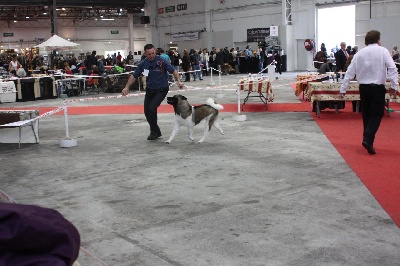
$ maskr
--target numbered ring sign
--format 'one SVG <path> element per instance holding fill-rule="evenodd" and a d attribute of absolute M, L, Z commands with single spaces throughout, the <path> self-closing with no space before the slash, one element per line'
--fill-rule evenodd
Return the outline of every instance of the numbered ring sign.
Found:
<path fill-rule="evenodd" d="M 307 51 L 311 51 L 314 47 L 314 41 L 310 39 L 306 39 L 304 42 L 304 46 Z"/>

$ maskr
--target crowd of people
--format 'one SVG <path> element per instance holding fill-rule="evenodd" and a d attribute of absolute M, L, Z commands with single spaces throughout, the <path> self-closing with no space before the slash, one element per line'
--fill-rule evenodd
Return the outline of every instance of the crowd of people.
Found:
<path fill-rule="evenodd" d="M 204 76 L 210 75 L 210 71 L 217 75 L 219 70 L 223 74 L 246 73 L 253 73 L 266 72 L 266 68 L 268 64 L 274 61 L 278 73 L 282 74 L 281 67 L 281 57 L 279 51 L 267 52 L 266 47 L 260 47 L 256 49 L 252 49 L 250 45 L 241 51 L 238 47 L 229 49 L 228 47 L 220 48 L 213 47 L 210 51 L 206 48 L 202 49 L 185 49 L 181 52 L 174 50 L 165 51 L 161 48 L 156 48 L 156 54 L 159 55 L 170 62 L 178 72 L 186 72 L 182 75 L 187 82 L 191 81 L 202 80 Z M 61 55 L 54 55 L 51 59 L 51 67 L 47 66 L 47 62 L 42 55 L 27 56 L 21 55 L 11 55 L 7 57 L 0 57 L 0 66 L 6 66 L 6 69 L 16 76 L 15 68 L 24 68 L 29 75 L 28 70 L 40 70 L 42 73 L 49 69 L 54 70 L 61 70 L 68 74 L 73 74 L 77 73 L 86 74 L 90 74 L 94 71 L 101 75 L 106 72 L 104 66 L 118 66 L 126 70 L 126 65 L 132 65 L 137 64 L 131 51 L 125 58 L 119 53 L 107 54 L 107 56 L 97 55 L 96 51 L 79 55 L 77 59 L 73 54 Z M 17 64 L 14 62 L 18 62 L 18 67 L 11 64 Z M 141 59 L 145 58 L 144 54 Z"/>
<path fill-rule="evenodd" d="M 10 73 L 15 76 L 17 76 L 16 69 L 22 68 L 29 74 L 28 70 L 38 70 L 42 73 L 49 69 L 56 70 L 63 70 L 67 73 L 79 73 L 79 68 L 83 67 L 88 71 L 92 70 L 92 66 L 98 68 L 100 72 L 104 73 L 104 66 L 117 66 L 124 67 L 130 64 L 134 64 L 134 58 L 131 51 L 124 59 L 119 52 L 111 55 L 109 54 L 105 57 L 101 55 L 96 55 L 96 51 L 86 53 L 86 55 L 81 55 L 77 58 L 72 54 L 63 55 L 59 54 L 53 55 L 51 60 L 51 67 L 48 66 L 47 59 L 42 55 L 28 55 L 4 54 L 0 55 L 0 65 Z"/>
<path fill-rule="evenodd" d="M 268 54 L 265 47 L 260 47 L 252 51 L 251 46 L 247 46 L 245 50 L 240 50 L 239 47 L 229 49 L 228 47 L 220 48 L 213 47 L 209 52 L 207 48 L 199 49 L 184 49 L 181 54 L 176 50 L 165 51 L 161 48 L 156 48 L 156 54 L 164 58 L 173 65 L 178 72 L 184 72 L 184 78 L 185 82 L 200 80 L 202 80 L 204 76 L 208 76 L 212 72 L 217 74 L 219 70 L 222 74 L 231 74 L 240 72 L 245 73 L 255 73 L 265 71 L 268 62 L 267 58 L 272 57 L 277 67 L 277 72 L 281 74 L 281 58 L 278 50 L 273 54 Z M 257 65 L 257 69 L 254 69 L 253 65 Z M 256 60 L 257 64 L 254 63 Z"/>
<path fill-rule="evenodd" d="M 314 58 L 314 67 L 317 68 L 320 74 L 324 74 L 327 72 L 346 72 L 354 56 L 358 51 L 358 46 L 356 45 L 352 47 L 346 45 L 345 41 L 340 43 L 340 48 L 334 53 L 332 52 L 329 57 L 324 43 L 321 44 L 320 49 L 316 54 Z M 400 59 L 397 45 L 394 45 L 391 54 L 392 58 L 396 64 L 399 74 L 400 72 Z"/>
<path fill-rule="evenodd" d="M 327 72 L 345 72 L 350 64 L 353 57 L 358 51 L 358 46 L 346 46 L 346 42 L 340 42 L 340 48 L 334 53 L 332 53 L 328 56 L 326 48 L 324 43 L 322 43 L 320 49 L 314 58 L 314 67 L 317 68 L 320 74 L 324 74 Z"/>

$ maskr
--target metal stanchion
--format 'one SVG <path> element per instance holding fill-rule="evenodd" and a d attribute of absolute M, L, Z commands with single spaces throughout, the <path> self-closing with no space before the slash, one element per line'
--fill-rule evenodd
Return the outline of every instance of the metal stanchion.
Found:
<path fill-rule="evenodd" d="M 237 92 L 238 98 L 238 112 L 235 116 L 235 121 L 242 122 L 247 120 L 247 119 L 246 115 L 241 114 L 240 105 L 241 104 L 240 101 L 240 84 L 238 84 L 238 88 Z"/>
<path fill-rule="evenodd" d="M 216 97 L 219 98 L 223 98 L 224 96 L 224 95 L 221 90 L 222 85 L 221 84 L 221 71 L 218 71 L 219 75 L 219 92 L 216 93 Z"/>
<path fill-rule="evenodd" d="M 213 69 L 211 66 L 209 69 L 211 73 L 211 80 L 209 84 L 207 85 L 214 86 L 215 84 L 215 82 L 213 80 Z"/>
<path fill-rule="evenodd" d="M 65 148 L 77 146 L 77 139 L 75 138 L 70 138 L 69 133 L 68 117 L 67 104 L 66 100 L 64 98 L 63 103 L 64 109 L 64 113 L 65 129 L 66 135 L 64 139 L 59 139 L 59 146 L 63 148 Z"/>

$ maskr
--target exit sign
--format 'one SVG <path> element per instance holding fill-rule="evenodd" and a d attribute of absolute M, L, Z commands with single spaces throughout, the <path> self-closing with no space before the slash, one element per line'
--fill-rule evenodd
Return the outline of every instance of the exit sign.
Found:
<path fill-rule="evenodd" d="M 119 31 L 118 31 L 114 30 L 116 31 L 111 31 L 111 34 L 119 34 Z"/>
<path fill-rule="evenodd" d="M 4 35 L 2 36 L 7 37 L 11 37 L 15 35 L 12 33 L 6 32 L 2 34 Z"/>
<path fill-rule="evenodd" d="M 175 6 L 169 6 L 165 7 L 165 9 L 166 13 L 175 12 Z"/>

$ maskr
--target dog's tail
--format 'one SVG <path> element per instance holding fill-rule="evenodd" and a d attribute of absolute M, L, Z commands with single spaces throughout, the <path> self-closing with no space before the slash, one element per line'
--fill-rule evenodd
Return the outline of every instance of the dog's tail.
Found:
<path fill-rule="evenodd" d="M 207 104 L 214 108 L 218 110 L 224 109 L 225 108 L 221 105 L 216 103 L 215 102 L 212 98 L 208 98 L 206 102 L 206 104 Z"/>

